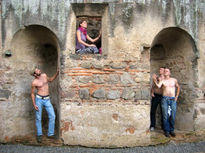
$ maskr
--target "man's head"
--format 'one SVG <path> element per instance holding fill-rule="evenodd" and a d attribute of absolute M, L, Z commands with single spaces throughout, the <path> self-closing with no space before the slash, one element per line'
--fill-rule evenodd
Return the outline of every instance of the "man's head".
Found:
<path fill-rule="evenodd" d="M 164 75 L 166 76 L 170 76 L 170 74 L 171 74 L 169 69 L 167 68 L 165 68 L 164 71 Z"/>
<path fill-rule="evenodd" d="M 165 68 L 164 67 L 160 67 L 159 69 L 159 73 L 160 75 L 164 75 Z"/>
<path fill-rule="evenodd" d="M 38 77 L 39 76 L 41 75 L 41 70 L 38 68 L 36 68 L 34 72 L 34 76 Z"/>
<path fill-rule="evenodd" d="M 34 70 L 31 71 L 31 75 L 32 75 L 37 78 L 38 77 L 41 75 L 41 70 L 38 68 L 40 67 L 36 67 L 32 69 Z"/>

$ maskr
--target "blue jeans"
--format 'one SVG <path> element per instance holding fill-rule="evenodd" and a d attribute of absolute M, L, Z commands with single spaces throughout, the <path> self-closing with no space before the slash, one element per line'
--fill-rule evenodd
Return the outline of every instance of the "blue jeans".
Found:
<path fill-rule="evenodd" d="M 36 111 L 36 124 L 37 132 L 37 136 L 39 136 L 43 135 L 42 132 L 42 122 L 41 124 L 42 116 L 42 110 L 44 106 L 48 114 L 49 122 L 48 127 L 48 131 L 47 135 L 50 136 L 54 135 L 55 121 L 55 113 L 52 105 L 50 101 L 50 98 L 46 99 L 44 99 L 36 97 L 35 100 L 36 100 L 36 104 L 38 107 L 38 111 Z"/>
<path fill-rule="evenodd" d="M 161 95 L 154 93 L 154 97 L 152 97 L 151 104 L 150 119 L 151 123 L 150 127 L 155 127 L 156 121 L 156 112 L 158 105 L 160 105 L 160 109 L 161 119 L 161 127 L 163 127 L 163 120 L 161 107 L 162 95 Z"/>
<path fill-rule="evenodd" d="M 173 97 L 163 96 L 162 98 L 162 102 L 161 106 L 162 108 L 163 122 L 164 128 L 164 132 L 173 132 L 174 130 L 175 120 L 176 114 L 176 110 L 177 104 L 175 100 L 175 97 Z M 171 108 L 171 115 L 169 118 L 168 111 L 168 106 L 172 107 Z"/>

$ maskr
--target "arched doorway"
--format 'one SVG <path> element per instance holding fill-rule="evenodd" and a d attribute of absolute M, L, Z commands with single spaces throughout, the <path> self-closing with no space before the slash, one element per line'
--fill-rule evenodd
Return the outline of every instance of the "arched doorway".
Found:
<path fill-rule="evenodd" d="M 157 34 L 152 43 L 150 56 L 151 64 L 150 69 L 151 67 L 151 74 L 158 72 L 159 67 L 163 66 L 168 67 L 171 71 L 171 76 L 177 79 L 181 87 L 180 96 L 178 100 L 178 105 L 176 119 L 176 129 L 181 130 L 194 130 L 194 101 L 197 96 L 196 91 L 197 83 L 197 65 L 198 53 L 196 48 L 195 43 L 191 36 L 185 31 L 177 27 L 170 27 L 164 29 Z"/>
<path fill-rule="evenodd" d="M 56 36 L 52 31 L 47 28 L 43 26 L 37 25 L 31 25 L 22 29 L 15 33 L 12 40 L 11 45 L 11 49 L 13 53 L 10 63 L 15 71 L 23 70 L 25 71 L 25 75 L 23 79 L 30 83 L 29 86 L 29 90 L 31 87 L 31 81 L 35 78 L 30 76 L 29 77 L 29 73 L 35 66 L 39 66 L 41 70 L 49 76 L 53 76 L 56 72 L 57 68 L 59 64 L 59 56 L 60 48 L 58 40 Z M 49 84 L 50 90 L 50 95 L 52 104 L 53 104 L 56 115 L 56 127 L 55 129 L 57 134 L 59 134 L 59 116 L 60 112 L 59 99 L 59 77 L 55 80 Z M 42 123 L 44 134 L 47 130 L 48 124 L 48 119 L 46 111 L 44 109 L 42 116 Z M 22 88 L 28 89 L 25 84 L 21 84 Z M 24 98 L 27 99 L 32 97 L 28 96 L 30 97 L 25 96 Z M 32 104 L 31 99 L 29 101 L 31 103 L 27 105 L 32 105 Z"/>

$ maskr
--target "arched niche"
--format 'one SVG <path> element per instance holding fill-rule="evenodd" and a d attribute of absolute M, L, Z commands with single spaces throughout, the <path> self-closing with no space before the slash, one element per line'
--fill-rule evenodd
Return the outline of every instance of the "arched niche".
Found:
<path fill-rule="evenodd" d="M 43 26 L 39 25 L 29 25 L 20 30 L 15 33 L 11 42 L 11 49 L 12 55 L 9 59 L 10 67 L 16 72 L 17 78 L 22 79 L 26 82 L 29 82 L 29 84 L 20 84 L 21 87 L 27 91 L 24 91 L 30 93 L 31 84 L 33 77 L 31 77 L 30 73 L 34 66 L 39 66 L 39 68 L 49 76 L 53 76 L 56 72 L 57 68 L 59 64 L 59 59 L 60 47 L 58 39 L 54 33 L 49 29 Z M 56 115 L 56 133 L 59 134 L 59 116 L 60 112 L 59 101 L 59 77 L 49 84 L 49 92 L 51 99 L 52 104 L 53 104 Z M 48 123 L 48 119 L 46 111 L 44 109 L 42 116 L 42 121 L 43 131 L 47 131 Z M 23 98 L 29 99 L 30 103 L 27 105 L 32 105 L 30 94 L 29 94 Z M 17 72 L 24 70 L 24 76 Z M 27 111 L 29 110 L 24 110 Z"/>
<path fill-rule="evenodd" d="M 176 118 L 176 128 L 180 130 L 193 130 L 194 126 L 194 102 L 197 97 L 196 91 L 197 83 L 197 66 L 198 52 L 194 41 L 192 37 L 184 30 L 180 28 L 176 27 L 170 27 L 162 30 L 156 35 L 152 43 L 150 53 L 150 67 L 151 73 L 157 73 L 160 67 L 168 67 L 171 71 L 171 76 L 177 79 L 181 87 L 180 96 L 178 100 L 178 106 Z M 158 123 L 160 120 L 158 118 Z"/>

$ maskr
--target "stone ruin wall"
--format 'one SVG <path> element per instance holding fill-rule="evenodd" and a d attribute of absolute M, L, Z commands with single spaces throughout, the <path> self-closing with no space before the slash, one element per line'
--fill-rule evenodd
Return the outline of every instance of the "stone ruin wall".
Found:
<path fill-rule="evenodd" d="M 191 128 L 186 125 L 180 124 L 180 120 L 177 121 L 175 128 L 191 130 L 204 129 L 204 94 L 204 78 L 202 77 L 205 71 L 203 66 L 204 52 L 204 24 L 205 14 L 203 10 L 205 4 L 201 1 L 191 4 L 200 12 L 199 16 L 190 12 L 187 4 L 182 4 L 176 1 L 170 2 L 165 0 L 154 3 L 150 1 L 145 2 L 139 1 L 128 3 L 124 3 L 112 1 L 108 3 L 96 4 L 99 10 L 93 9 L 92 4 L 87 4 L 83 13 L 92 17 L 91 10 L 102 17 L 102 31 L 103 55 L 84 55 L 80 56 L 74 54 L 74 39 L 76 24 L 76 14 L 79 15 L 81 11 L 75 10 L 75 5 L 82 5 L 81 1 L 77 1 L 69 2 L 65 0 L 58 3 L 45 2 L 38 0 L 29 4 L 26 0 L 23 4 L 12 1 L 3 1 L 1 23 L 3 28 L 1 34 L 2 48 L 1 50 L 2 54 L 0 66 L 1 74 L 0 78 L 1 88 L 0 101 L 1 123 L 0 140 L 7 143 L 17 136 L 35 135 L 34 120 L 34 113 L 31 102 L 30 95 L 30 85 L 32 78 L 28 73 L 32 64 L 23 60 L 29 52 L 22 54 L 23 65 L 20 59 L 12 63 L 12 57 L 8 58 L 3 57 L 5 50 L 10 49 L 11 42 L 15 33 L 26 26 L 33 25 L 41 25 L 51 30 L 56 36 L 57 42 L 53 41 L 49 42 L 55 44 L 58 53 L 57 62 L 60 67 L 59 86 L 59 90 L 55 94 L 59 95 L 59 106 L 55 107 L 58 111 L 59 123 L 58 131 L 65 144 L 73 145 L 98 146 L 132 146 L 149 144 L 150 136 L 145 132 L 149 127 L 150 97 L 150 74 L 157 71 L 150 64 L 150 52 L 154 39 L 161 30 L 167 27 L 172 27 L 179 26 L 190 34 L 195 42 L 197 47 L 199 56 L 198 63 L 196 67 L 197 77 L 192 79 L 197 79 L 197 85 L 194 85 L 193 90 L 198 89 L 199 93 L 194 99 L 186 114 L 185 118 L 195 117 L 191 124 Z M 34 60 L 35 55 L 30 56 L 34 65 L 40 61 Z M 185 13 L 194 19 L 192 20 L 185 18 Z M 179 13 L 182 8 L 187 11 L 182 14 Z M 171 63 L 178 63 L 177 59 L 173 59 Z M 177 114 L 179 116 L 183 114 L 183 111 Z M 53 74 L 56 70 L 52 70 L 50 74 Z M 50 10 L 44 9 L 50 6 Z M 57 12 L 53 10 L 57 7 Z M 46 65 L 42 61 L 41 65 Z M 189 111 L 191 106 L 191 114 Z"/>

